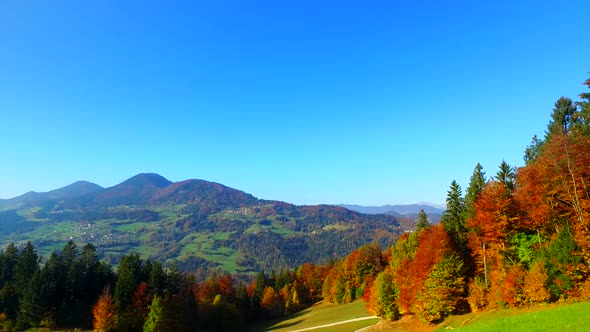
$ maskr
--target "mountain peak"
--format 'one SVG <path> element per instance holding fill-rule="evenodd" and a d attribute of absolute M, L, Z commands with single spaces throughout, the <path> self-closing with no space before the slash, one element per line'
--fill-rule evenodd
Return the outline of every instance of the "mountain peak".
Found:
<path fill-rule="evenodd" d="M 97 192 L 104 188 L 92 182 L 84 181 L 77 181 L 69 185 L 58 189 L 56 189 L 48 192 L 49 197 L 54 198 L 60 199 L 77 197 L 92 193 Z"/>
<path fill-rule="evenodd" d="M 163 188 L 173 183 L 172 182 L 160 175 L 155 173 L 141 173 L 132 177 L 120 184 L 121 185 L 140 186 L 144 186 L 148 185 L 150 186 L 154 186 L 158 188 Z"/>

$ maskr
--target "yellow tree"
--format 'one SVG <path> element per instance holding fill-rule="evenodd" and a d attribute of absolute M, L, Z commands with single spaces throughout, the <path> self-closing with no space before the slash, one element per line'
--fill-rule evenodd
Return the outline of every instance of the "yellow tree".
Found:
<path fill-rule="evenodd" d="M 95 331 L 106 332 L 113 331 L 117 325 L 118 317 L 115 306 L 114 300 L 108 288 L 106 288 L 101 295 L 93 308 L 93 313 L 94 319 L 93 326 Z"/>

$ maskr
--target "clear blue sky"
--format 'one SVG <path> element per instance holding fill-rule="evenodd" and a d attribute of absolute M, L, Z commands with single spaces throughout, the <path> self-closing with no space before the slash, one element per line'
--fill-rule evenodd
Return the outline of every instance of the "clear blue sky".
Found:
<path fill-rule="evenodd" d="M 140 172 L 156 172 L 175 182 L 193 177 L 222 183 L 266 199 L 276 199 L 300 204 L 337 203 L 376 205 L 426 201 L 443 204 L 450 182 L 456 178 L 464 189 L 476 163 L 481 162 L 488 175 L 494 174 L 503 158 L 512 165 L 521 166 L 523 151 L 535 133 L 542 137 L 554 103 L 561 95 L 577 99 L 590 70 L 588 34 L 589 1 L 301 1 L 45 1 L 1 1 L 0 5 L 0 198 L 10 198 L 30 190 L 48 191 L 82 179 L 110 187 Z"/>

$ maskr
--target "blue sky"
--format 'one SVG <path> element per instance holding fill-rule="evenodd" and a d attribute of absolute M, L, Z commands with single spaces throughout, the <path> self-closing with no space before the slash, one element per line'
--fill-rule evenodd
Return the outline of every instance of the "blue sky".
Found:
<path fill-rule="evenodd" d="M 30 190 L 48 191 L 82 179 L 110 187 L 140 172 L 156 172 L 173 181 L 196 178 L 219 182 L 266 199 L 276 199 L 298 204 L 341 203 L 372 205 L 420 202 L 443 203 L 451 180 L 456 179 L 465 188 L 476 163 L 480 161 L 488 175 L 494 174 L 503 158 L 512 165 L 523 165 L 522 155 L 533 134 L 543 135 L 554 103 L 561 95 L 577 99 L 590 70 L 590 45 L 587 41 L 588 1 L 487 1 L 193 1 L 179 2 L 121 1 L 7 1 L 0 2 L 0 198 L 10 198 Z"/>

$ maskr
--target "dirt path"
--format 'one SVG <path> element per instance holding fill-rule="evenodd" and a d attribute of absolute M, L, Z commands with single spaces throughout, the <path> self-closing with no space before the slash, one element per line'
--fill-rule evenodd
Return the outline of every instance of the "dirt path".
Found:
<path fill-rule="evenodd" d="M 367 317 L 363 317 L 337 322 L 328 324 L 317 326 L 301 329 L 289 331 L 292 332 L 301 332 L 314 330 L 316 329 L 330 327 L 353 322 L 372 319 L 378 318 L 380 317 L 372 316 L 365 316 Z"/>
<path fill-rule="evenodd" d="M 382 320 L 368 329 L 367 328 L 366 332 L 431 332 L 436 330 L 437 326 L 433 325 L 427 325 L 422 323 L 419 319 L 414 316 L 407 315 L 396 321 L 392 322 L 386 320 Z"/>

